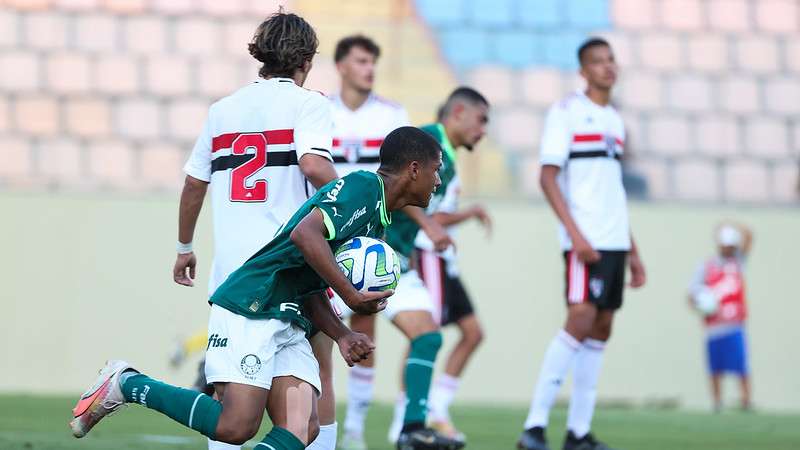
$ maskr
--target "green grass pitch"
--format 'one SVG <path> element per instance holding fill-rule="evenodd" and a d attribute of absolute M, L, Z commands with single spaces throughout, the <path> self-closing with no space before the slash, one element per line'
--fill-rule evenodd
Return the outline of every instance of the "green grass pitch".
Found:
<path fill-rule="evenodd" d="M 717 415 L 676 411 L 602 408 L 597 413 L 594 424 L 596 434 L 619 450 L 800 450 L 800 415 L 778 415 L 733 412 Z M 152 411 L 135 405 L 100 423 L 87 437 L 80 440 L 72 438 L 67 425 L 74 399 L 66 397 L 0 395 L 0 450 L 106 450 L 110 449 L 155 450 L 206 449 L 205 438 Z M 513 450 L 526 412 L 521 408 L 456 404 L 453 409 L 454 419 L 468 437 L 468 450 Z M 371 409 L 367 427 L 367 439 L 370 450 L 392 450 L 384 438 L 391 413 L 390 405 L 377 404 Z M 554 411 L 549 436 L 553 450 L 560 449 L 564 431 L 565 411 L 559 408 Z M 259 437 L 269 428 L 266 422 Z"/>

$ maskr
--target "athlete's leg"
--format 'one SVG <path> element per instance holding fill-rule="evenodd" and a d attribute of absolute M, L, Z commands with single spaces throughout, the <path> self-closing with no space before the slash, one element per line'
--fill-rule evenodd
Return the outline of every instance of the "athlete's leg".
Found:
<path fill-rule="evenodd" d="M 220 400 L 223 408 L 217 426 L 216 435 L 213 439 L 220 442 L 240 445 L 255 436 L 261 424 L 264 411 L 270 391 L 259 387 L 235 383 L 214 383 L 216 395 Z"/>
<path fill-rule="evenodd" d="M 293 376 L 280 376 L 273 379 L 271 392 L 266 409 L 273 424 L 273 428 L 261 442 L 263 447 L 284 450 L 302 450 L 317 437 L 319 430 L 319 423 L 317 405 L 317 393 L 314 387 L 307 382 Z"/>
<path fill-rule="evenodd" d="M 567 427 L 579 439 L 585 436 L 590 430 L 597 397 L 597 383 L 602 363 L 602 358 L 606 343 L 610 336 L 614 314 L 614 310 L 600 310 L 597 314 L 593 327 L 588 337 L 584 339 L 576 356 L 573 377 L 573 390 L 569 405 Z"/>
<path fill-rule="evenodd" d="M 475 314 L 471 314 L 455 322 L 460 332 L 460 338 L 450 354 L 447 360 L 444 372 L 450 376 L 456 378 L 460 377 L 470 358 L 474 352 L 481 343 L 484 337 L 482 328 L 480 322 Z"/>
<path fill-rule="evenodd" d="M 404 420 L 407 400 L 405 389 L 405 372 L 406 362 L 409 356 L 410 349 L 406 347 L 404 354 L 402 358 L 399 373 L 399 389 L 398 394 L 395 400 L 395 404 L 393 410 L 393 418 L 388 431 L 388 441 L 393 444 L 396 443 L 402 429 Z"/>
<path fill-rule="evenodd" d="M 374 388 L 373 384 L 375 357 L 374 352 L 369 357 L 350 368 L 348 375 L 347 408 L 344 426 L 344 435 L 341 446 L 344 450 L 365 448 L 363 436 L 367 413 L 372 400 Z M 375 315 L 365 315 L 353 314 L 350 318 L 351 329 L 366 335 L 375 343 Z"/>
<path fill-rule="evenodd" d="M 409 340 L 411 344 L 409 355 L 406 360 L 404 378 L 407 399 L 403 431 L 411 431 L 424 428 L 427 411 L 427 402 L 435 359 L 440 348 L 442 341 L 438 326 L 429 311 L 401 311 L 393 317 L 392 322 Z"/>
<path fill-rule="evenodd" d="M 751 386 L 749 376 L 746 374 L 744 374 L 739 377 L 741 396 L 741 408 L 746 411 L 748 411 L 752 408 L 751 399 Z"/>
<path fill-rule="evenodd" d="M 337 427 L 336 423 L 335 396 L 333 385 L 333 365 L 332 356 L 333 340 L 321 332 L 313 336 L 310 341 L 313 352 L 319 364 L 319 369 L 322 391 L 317 403 L 319 423 L 319 435 L 307 448 L 314 450 L 334 450 L 336 446 Z"/>
<path fill-rule="evenodd" d="M 721 394 L 721 383 L 722 375 L 719 373 L 712 373 L 710 381 L 711 383 L 712 396 L 713 404 L 713 408 L 715 412 L 720 412 L 722 407 Z"/>

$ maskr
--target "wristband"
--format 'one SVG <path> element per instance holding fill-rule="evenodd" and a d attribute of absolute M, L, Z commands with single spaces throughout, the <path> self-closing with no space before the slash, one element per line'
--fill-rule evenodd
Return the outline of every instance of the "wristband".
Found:
<path fill-rule="evenodd" d="M 192 253 L 193 249 L 192 242 L 187 243 L 183 243 L 179 241 L 178 240 L 176 247 L 177 253 L 180 254 L 185 254 Z"/>

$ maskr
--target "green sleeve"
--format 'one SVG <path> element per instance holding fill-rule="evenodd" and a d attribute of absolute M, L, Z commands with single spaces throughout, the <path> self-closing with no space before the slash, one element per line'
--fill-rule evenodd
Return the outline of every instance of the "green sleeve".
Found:
<path fill-rule="evenodd" d="M 341 240 L 367 223 L 375 212 L 375 208 L 378 196 L 377 185 L 374 181 L 370 183 L 362 176 L 353 176 L 358 174 L 352 174 L 334 181 L 323 187 L 317 195 L 313 205 L 322 212 L 326 228 L 328 232 L 327 240 Z"/>

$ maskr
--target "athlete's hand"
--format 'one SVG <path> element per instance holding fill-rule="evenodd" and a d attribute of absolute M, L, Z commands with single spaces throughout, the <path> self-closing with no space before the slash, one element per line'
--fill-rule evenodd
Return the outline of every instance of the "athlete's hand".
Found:
<path fill-rule="evenodd" d="M 361 333 L 351 331 L 344 335 L 337 340 L 340 352 L 346 363 L 351 367 L 356 363 L 368 358 L 375 348 L 375 346 L 368 336 Z"/>
<path fill-rule="evenodd" d="M 579 260 L 580 261 L 586 264 L 592 264 L 600 260 L 600 255 L 591 245 L 586 239 L 579 235 L 578 239 L 573 239 L 573 251 L 576 253 Z"/>
<path fill-rule="evenodd" d="M 631 276 L 631 280 L 629 286 L 633 288 L 638 288 L 643 286 L 646 282 L 646 274 L 644 266 L 640 258 L 637 253 L 633 253 L 629 255 L 629 264 Z"/>
<path fill-rule="evenodd" d="M 434 249 L 438 252 L 442 252 L 452 245 L 455 245 L 445 228 L 440 224 L 434 220 L 428 220 L 423 230 L 434 245 Z"/>
<path fill-rule="evenodd" d="M 479 220 L 482 225 L 486 230 L 487 236 L 491 236 L 493 223 L 491 218 L 483 206 L 479 205 L 475 205 L 471 209 L 472 216 Z"/>
<path fill-rule="evenodd" d="M 381 311 L 386 308 L 388 296 L 389 297 L 394 294 L 394 290 L 386 290 L 386 291 L 358 293 L 359 296 L 353 300 L 345 301 L 346 304 L 355 312 L 359 314 L 374 314 Z"/>
<path fill-rule="evenodd" d="M 178 284 L 190 287 L 194 285 L 193 281 L 195 277 L 197 260 L 194 252 L 183 254 L 178 254 L 173 270 L 173 279 Z"/>

